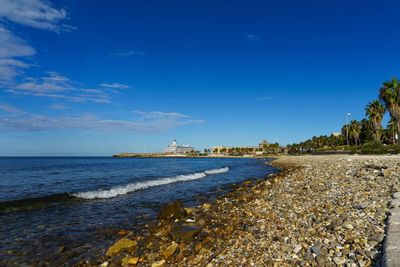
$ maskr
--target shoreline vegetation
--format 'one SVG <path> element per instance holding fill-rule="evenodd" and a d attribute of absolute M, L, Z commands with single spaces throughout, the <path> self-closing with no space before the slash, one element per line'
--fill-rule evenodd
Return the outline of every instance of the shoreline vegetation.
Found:
<path fill-rule="evenodd" d="M 114 244 L 104 251 L 104 258 L 95 263 L 83 263 L 81 265 L 122 266 L 299 266 L 376 266 L 380 264 L 382 256 L 382 243 L 385 237 L 385 222 L 389 201 L 393 193 L 400 189 L 400 156 L 366 156 L 330 155 L 328 156 L 313 156 L 281 157 L 272 162 L 273 166 L 280 168 L 281 172 L 256 181 L 247 181 L 237 186 L 234 190 L 211 203 L 205 203 L 196 207 L 183 207 L 180 202 L 170 203 L 160 211 L 159 220 L 151 225 L 147 225 L 140 233 L 122 229 Z"/>
<path fill-rule="evenodd" d="M 299 143 L 290 144 L 287 147 L 289 154 L 295 154 L 326 153 L 330 152 L 335 153 L 339 152 L 353 154 L 400 154 L 400 148 L 399 140 L 400 130 L 400 80 L 393 78 L 392 80 L 384 82 L 379 90 L 378 99 L 372 101 L 367 104 L 365 108 L 365 118 L 359 121 L 355 120 L 347 122 L 352 113 L 346 113 L 346 124 L 342 127 L 340 132 L 331 134 L 330 136 L 325 135 L 317 136 Z M 387 112 L 390 118 L 385 128 L 382 126 L 383 118 Z"/>

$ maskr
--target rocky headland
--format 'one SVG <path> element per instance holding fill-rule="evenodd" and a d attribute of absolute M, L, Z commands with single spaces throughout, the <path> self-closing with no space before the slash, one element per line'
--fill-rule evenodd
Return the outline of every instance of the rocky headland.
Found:
<path fill-rule="evenodd" d="M 105 256 L 97 264 L 103 266 L 272 266 L 381 266 L 383 242 L 386 234 L 386 221 L 389 211 L 392 195 L 400 189 L 400 156 L 355 156 L 337 155 L 335 156 L 313 156 L 283 157 L 274 161 L 273 165 L 283 170 L 262 180 L 240 184 L 231 192 L 221 197 L 212 203 L 205 203 L 199 207 L 184 208 L 180 202 L 172 203 L 163 208 L 159 215 L 159 221 L 153 225 L 148 225 L 142 232 L 121 231 L 119 240 L 105 252 Z"/>

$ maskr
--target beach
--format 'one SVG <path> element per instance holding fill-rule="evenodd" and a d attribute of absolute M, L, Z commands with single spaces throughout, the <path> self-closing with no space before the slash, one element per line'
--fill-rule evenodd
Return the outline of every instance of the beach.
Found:
<path fill-rule="evenodd" d="M 281 169 L 280 173 L 271 175 L 262 180 L 248 181 L 239 185 L 231 192 L 210 203 L 204 203 L 200 206 L 183 208 L 179 202 L 171 204 L 162 211 L 156 224 L 147 226 L 143 232 L 120 231 L 119 240 L 106 251 L 103 259 L 98 260 L 102 266 L 186 266 L 380 266 L 382 259 L 382 246 L 385 238 L 386 222 L 393 193 L 399 191 L 400 179 L 400 156 L 371 156 L 327 155 L 325 156 L 296 156 L 280 157 L 271 164 Z"/>

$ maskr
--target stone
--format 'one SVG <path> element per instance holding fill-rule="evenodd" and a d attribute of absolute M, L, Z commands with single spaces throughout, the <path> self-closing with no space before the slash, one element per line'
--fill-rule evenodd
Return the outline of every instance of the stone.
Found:
<path fill-rule="evenodd" d="M 166 262 L 165 260 L 162 260 L 152 263 L 151 267 L 159 267 L 163 266 Z"/>
<path fill-rule="evenodd" d="M 317 256 L 316 258 L 317 266 L 321 266 L 322 267 L 326 265 L 326 258 L 322 256 Z"/>
<path fill-rule="evenodd" d="M 354 228 L 354 226 L 350 223 L 347 222 L 343 224 L 343 227 L 349 230 L 353 230 Z"/>
<path fill-rule="evenodd" d="M 333 260 L 335 264 L 341 266 L 339 265 L 343 265 L 346 261 L 347 260 L 342 257 L 334 257 Z"/>
<path fill-rule="evenodd" d="M 295 246 L 295 248 L 293 250 L 294 253 L 297 254 L 302 250 L 302 246 L 300 245 L 299 245 Z"/>
<path fill-rule="evenodd" d="M 369 267 L 381 249 L 382 240 L 389 225 L 386 229 L 386 218 L 388 205 L 393 195 L 395 185 L 400 189 L 400 156 L 337 156 L 316 156 L 284 157 L 272 163 L 283 171 L 270 178 L 276 178 L 275 182 L 265 180 L 247 185 L 237 185 L 226 195 L 216 198 L 214 203 L 198 207 L 196 211 L 184 210 L 189 216 L 159 223 L 153 228 L 150 224 L 140 239 L 136 239 L 140 245 L 137 251 L 129 250 L 129 256 L 143 255 L 144 259 L 136 265 L 149 266 L 163 258 L 165 266 L 257 266 L 303 266 L 308 267 L 364 266 Z M 367 164 L 377 166 L 389 165 L 384 176 L 378 178 L 379 172 L 364 168 Z M 396 216 L 400 216 L 399 205 L 392 200 L 390 221 L 396 225 Z M 395 249 L 400 236 L 394 235 L 387 238 L 385 243 L 388 249 Z M 126 253 L 108 258 L 112 266 L 119 266 Z M 179 245 L 176 249 L 171 247 L 170 257 L 166 253 L 175 242 Z M 351 157 L 352 162 L 344 161 Z M 203 198 L 200 202 L 208 201 Z"/>
<path fill-rule="evenodd" d="M 136 246 L 137 244 L 137 242 L 126 238 L 123 238 L 119 240 L 107 250 L 106 255 L 109 256 L 110 256 L 121 251 L 122 250 L 131 248 Z"/>
<path fill-rule="evenodd" d="M 184 208 L 184 210 L 185 210 L 187 215 L 192 215 L 194 212 L 195 214 L 196 208 L 191 208 L 193 207 L 189 208 Z"/>
<path fill-rule="evenodd" d="M 168 259 L 174 254 L 178 247 L 178 244 L 175 242 L 173 242 L 173 243 L 165 245 L 160 248 L 161 252 L 165 259 Z"/>
<path fill-rule="evenodd" d="M 314 246 L 310 248 L 311 252 L 318 256 L 322 254 L 321 253 L 320 248 Z"/>
<path fill-rule="evenodd" d="M 99 266 L 103 267 L 107 267 L 109 264 L 109 262 L 107 261 L 105 261 Z"/>
<path fill-rule="evenodd" d="M 198 252 L 199 252 L 203 247 L 202 243 L 196 243 L 195 246 L 195 251 Z"/>
<path fill-rule="evenodd" d="M 125 236 L 129 234 L 130 232 L 131 231 L 127 230 L 121 229 L 123 230 L 118 231 L 118 235 Z"/>
<path fill-rule="evenodd" d="M 135 257 L 125 256 L 127 257 L 123 258 L 122 263 L 123 266 L 136 265 L 139 261 L 139 257 Z"/>
<path fill-rule="evenodd" d="M 181 201 L 177 201 L 168 204 L 162 208 L 158 215 L 158 218 L 161 220 L 173 220 L 180 219 L 186 216 L 187 214 L 186 210 L 185 210 Z"/>
<path fill-rule="evenodd" d="M 184 241 L 188 243 L 192 242 L 198 234 L 202 231 L 202 227 L 198 226 L 188 225 L 178 223 L 174 223 L 169 230 L 169 232 L 172 237 L 175 241 Z"/>
<path fill-rule="evenodd" d="M 368 206 L 364 204 L 358 204 L 353 207 L 356 209 L 363 210 L 367 208 L 368 208 Z"/>
<path fill-rule="evenodd" d="M 202 209 L 205 210 L 209 210 L 211 208 L 211 204 L 207 203 L 205 203 L 202 205 Z"/>

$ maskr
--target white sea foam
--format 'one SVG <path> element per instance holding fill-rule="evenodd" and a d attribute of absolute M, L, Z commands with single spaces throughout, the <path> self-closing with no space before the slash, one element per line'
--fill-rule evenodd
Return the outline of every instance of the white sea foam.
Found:
<path fill-rule="evenodd" d="M 203 178 L 209 175 L 224 173 L 229 171 L 228 167 L 216 169 L 185 175 L 180 175 L 173 177 L 163 178 L 155 180 L 146 181 L 128 184 L 124 186 L 120 186 L 105 190 L 98 190 L 94 191 L 80 192 L 72 194 L 75 197 L 86 199 L 98 199 L 111 198 L 116 197 L 120 195 L 124 195 L 135 191 L 168 184 L 179 182 L 195 180 Z"/>
<path fill-rule="evenodd" d="M 205 171 L 204 173 L 207 175 L 217 174 L 227 172 L 229 171 L 229 168 L 227 167 L 224 168 L 216 169 Z"/>

